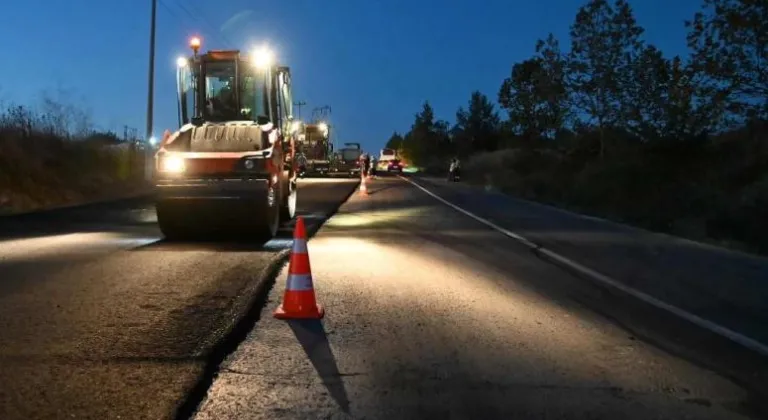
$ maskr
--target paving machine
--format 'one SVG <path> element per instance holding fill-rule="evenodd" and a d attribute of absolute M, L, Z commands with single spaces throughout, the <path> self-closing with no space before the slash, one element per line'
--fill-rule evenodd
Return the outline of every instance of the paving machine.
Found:
<path fill-rule="evenodd" d="M 281 222 L 294 218 L 297 202 L 297 174 L 295 156 L 295 127 L 292 123 L 292 105 L 291 75 L 289 67 L 276 65 L 268 48 L 262 48 L 248 55 L 236 50 L 213 50 L 199 55 L 200 41 L 194 37 L 190 44 L 194 52 L 194 56 L 178 60 L 178 108 L 180 129 L 173 133 L 166 132 L 155 157 L 156 210 L 159 227 L 167 238 L 189 237 L 201 233 L 233 233 L 260 240 L 275 237 Z"/>
<path fill-rule="evenodd" d="M 330 141 L 330 126 L 326 123 L 317 121 L 313 123 L 304 125 L 298 124 L 298 148 L 299 176 L 327 175 L 331 169 L 331 164 L 333 152 L 333 145 Z"/>

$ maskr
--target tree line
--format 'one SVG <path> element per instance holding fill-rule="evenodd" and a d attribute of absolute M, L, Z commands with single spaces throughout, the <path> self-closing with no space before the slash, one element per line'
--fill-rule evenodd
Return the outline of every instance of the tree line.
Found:
<path fill-rule="evenodd" d="M 386 147 L 398 149 L 406 160 L 426 170 L 445 173 L 449 157 L 460 156 L 469 181 L 488 184 L 517 195 L 658 230 L 768 252 L 768 134 L 768 2 L 751 0 L 703 0 L 700 10 L 686 23 L 688 55 L 670 57 L 643 39 L 644 32 L 627 0 L 590 0 L 579 9 L 570 30 L 570 49 L 566 53 L 552 33 L 536 43 L 534 56 L 513 65 L 509 76 L 501 82 L 495 104 L 480 91 L 473 92 L 467 104 L 457 110 L 454 124 L 436 118 L 428 100 L 406 133 L 393 133 Z"/>

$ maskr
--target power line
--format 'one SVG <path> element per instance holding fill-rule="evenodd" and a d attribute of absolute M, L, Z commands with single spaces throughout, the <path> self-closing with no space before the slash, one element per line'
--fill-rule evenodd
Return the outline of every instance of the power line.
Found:
<path fill-rule="evenodd" d="M 322 119 L 327 119 L 331 112 L 331 108 L 329 105 L 325 105 L 320 107 L 315 107 L 312 111 L 312 118 L 317 120 Z"/>
<path fill-rule="evenodd" d="M 231 48 L 235 45 L 231 41 L 217 30 L 208 20 L 204 18 L 202 13 L 198 12 L 197 14 L 193 13 L 183 4 L 177 0 L 172 0 L 183 12 L 193 20 L 195 20 L 203 24 L 208 27 L 211 31 L 211 35 L 216 38 L 223 42 L 226 46 Z"/>
<path fill-rule="evenodd" d="M 163 2 L 165 1 L 159 0 L 160 5 L 166 9 L 170 14 L 177 18 L 178 18 L 178 15 Z"/>
<path fill-rule="evenodd" d="M 204 21 L 206 25 L 208 25 L 210 29 L 214 32 L 218 31 L 210 22 L 203 17 L 203 16 L 207 15 L 191 2 L 189 1 L 188 6 L 193 9 L 194 14 Z M 216 34 L 223 40 L 225 41 L 225 44 L 230 44 L 230 47 L 234 45 L 227 37 L 220 33 Z"/>
<path fill-rule="evenodd" d="M 162 0 L 158 0 L 159 4 L 166 10 L 177 23 L 181 24 L 181 28 L 183 29 L 187 29 L 187 27 L 184 23 L 185 19 L 182 18 L 177 11 L 174 10 L 170 7 Z"/>

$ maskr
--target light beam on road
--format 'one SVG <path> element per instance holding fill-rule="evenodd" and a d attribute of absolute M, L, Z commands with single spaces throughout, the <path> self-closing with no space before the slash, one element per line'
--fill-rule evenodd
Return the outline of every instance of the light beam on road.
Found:
<path fill-rule="evenodd" d="M 34 261 L 42 258 L 53 257 L 57 259 L 68 259 L 72 256 L 103 252 L 106 248 L 118 249 L 131 248 L 145 245 L 158 241 L 159 237 L 138 236 L 129 234 L 114 232 L 83 232 L 77 233 L 61 234 L 0 241 L 0 261 L 7 262 Z"/>
<path fill-rule="evenodd" d="M 426 206 L 412 207 L 404 209 L 393 209 L 373 211 L 366 210 L 357 214 L 352 208 L 345 213 L 336 215 L 327 221 L 324 225 L 334 227 L 368 227 L 392 222 L 418 216 L 428 215 L 430 211 L 430 207 Z"/>

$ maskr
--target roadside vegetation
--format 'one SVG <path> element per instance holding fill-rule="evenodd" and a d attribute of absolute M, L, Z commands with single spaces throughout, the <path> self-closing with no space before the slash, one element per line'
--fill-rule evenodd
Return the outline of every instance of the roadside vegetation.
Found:
<path fill-rule="evenodd" d="M 86 113 L 73 106 L 45 97 L 37 107 L 3 103 L 0 112 L 0 214 L 14 213 L 80 203 L 96 199 L 116 198 L 141 191 L 145 188 L 143 181 L 143 163 L 142 154 L 136 150 L 137 141 L 119 138 L 115 133 L 94 129 Z"/>
<path fill-rule="evenodd" d="M 509 76 L 502 81 L 496 96 L 497 106 L 482 93 L 474 91 L 466 107 L 458 108 L 454 124 L 436 119 L 428 100 L 407 133 L 394 133 L 386 147 L 398 148 L 408 162 L 445 176 L 449 158 L 456 155 L 462 158 L 464 180 L 493 187 L 513 195 L 672 234 L 768 254 L 768 18 L 768 3 L 748 0 L 704 0 L 700 11 L 687 23 L 689 55 L 670 57 L 643 39 L 644 30 L 636 20 L 627 1 L 592 0 L 581 7 L 571 27 L 568 51 L 550 34 L 537 43 L 535 56 L 513 65 Z"/>

